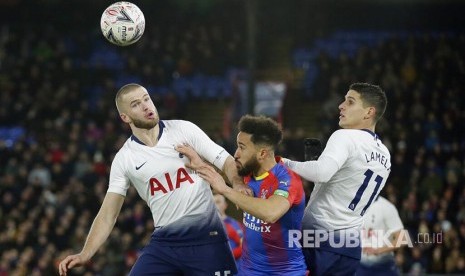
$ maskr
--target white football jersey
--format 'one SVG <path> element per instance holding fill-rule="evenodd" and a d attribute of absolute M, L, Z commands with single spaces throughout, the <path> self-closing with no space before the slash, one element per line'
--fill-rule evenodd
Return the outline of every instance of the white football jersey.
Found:
<path fill-rule="evenodd" d="M 306 208 L 303 220 L 303 229 L 322 229 L 332 231 L 352 228 L 360 230 L 363 222 L 363 216 L 384 186 L 389 175 L 391 167 L 390 154 L 388 150 L 375 133 L 368 130 L 352 129 L 341 129 L 334 132 L 330 137 L 324 150 L 318 160 L 301 163 L 300 167 L 294 171 L 301 175 L 310 168 L 316 168 L 320 165 L 322 175 L 326 164 L 319 164 L 326 160 L 334 169 L 324 182 L 319 182 L 312 179 L 306 179 L 312 181 L 315 185 Z M 291 160 L 290 167 L 294 170 Z M 320 172 L 314 172 L 317 176 Z"/>
<path fill-rule="evenodd" d="M 175 150 L 176 145 L 189 144 L 203 157 L 218 168 L 222 169 L 226 159 L 230 154 L 214 142 L 199 128 L 191 122 L 180 120 L 166 120 L 160 122 L 160 131 L 158 143 L 153 147 L 146 146 L 134 136 L 130 137 L 116 155 L 111 167 L 108 192 L 118 193 L 125 196 L 128 188 L 132 184 L 142 199 L 146 201 L 152 213 L 155 228 L 154 237 L 161 242 L 179 242 L 184 244 L 210 242 L 214 239 L 226 240 L 221 220 L 218 216 L 209 184 L 185 166 L 190 160 Z"/>
<path fill-rule="evenodd" d="M 383 197 L 379 196 L 378 200 L 376 200 L 368 210 L 364 216 L 363 230 L 362 233 L 362 246 L 368 246 L 376 248 L 382 247 L 387 245 L 385 242 L 387 237 L 393 233 L 403 229 L 404 227 L 397 210 L 393 204 Z M 392 251 L 383 254 L 373 255 L 362 254 L 361 263 L 371 266 L 376 264 L 383 263 L 394 260 L 394 254 Z"/>

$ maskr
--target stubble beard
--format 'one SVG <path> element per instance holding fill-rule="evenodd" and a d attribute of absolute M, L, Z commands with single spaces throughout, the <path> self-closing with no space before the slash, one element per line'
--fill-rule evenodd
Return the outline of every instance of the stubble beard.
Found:
<path fill-rule="evenodd" d="M 145 129 L 149 130 L 153 128 L 158 124 L 159 120 L 160 119 L 156 119 L 149 121 L 144 121 L 137 119 L 133 119 L 132 121 L 134 126 L 141 129 Z"/>
<path fill-rule="evenodd" d="M 238 172 L 239 176 L 247 176 L 258 171 L 260 167 L 260 166 L 257 159 L 254 157 L 246 162 L 242 167 L 238 169 Z"/>

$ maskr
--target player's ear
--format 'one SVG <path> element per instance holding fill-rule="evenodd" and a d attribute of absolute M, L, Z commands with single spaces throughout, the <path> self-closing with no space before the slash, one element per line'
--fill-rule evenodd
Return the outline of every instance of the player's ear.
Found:
<path fill-rule="evenodd" d="M 124 113 L 120 113 L 120 118 L 121 118 L 123 122 L 128 123 L 132 122 L 131 121 L 131 119 Z"/>
<path fill-rule="evenodd" d="M 376 114 L 376 110 L 375 107 L 368 107 L 366 113 L 365 117 L 363 118 L 367 119 L 374 118 Z"/>
<path fill-rule="evenodd" d="M 262 147 L 258 152 L 258 158 L 256 159 L 261 160 L 265 159 L 265 157 L 266 157 L 268 153 L 268 149 L 266 147 Z"/>

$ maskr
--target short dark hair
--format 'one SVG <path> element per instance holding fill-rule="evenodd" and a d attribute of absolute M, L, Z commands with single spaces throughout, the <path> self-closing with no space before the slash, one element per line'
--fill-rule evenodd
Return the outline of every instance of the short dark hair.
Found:
<path fill-rule="evenodd" d="M 282 131 L 277 122 L 270 118 L 261 115 L 259 116 L 245 115 L 239 120 L 238 127 L 239 131 L 246 133 L 251 135 L 251 139 L 252 143 L 257 144 L 264 144 L 270 146 L 275 150 L 281 141 L 283 136 Z"/>
<path fill-rule="evenodd" d="M 382 117 L 385 112 L 387 105 L 387 98 L 385 93 L 380 86 L 367 83 L 363 83 L 354 83 L 350 85 L 349 90 L 353 90 L 359 93 L 363 102 L 363 106 L 374 106 L 376 110 L 375 123 Z"/>

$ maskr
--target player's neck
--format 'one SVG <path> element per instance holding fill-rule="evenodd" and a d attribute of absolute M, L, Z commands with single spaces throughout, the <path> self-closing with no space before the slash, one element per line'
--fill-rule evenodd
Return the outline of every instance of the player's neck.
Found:
<path fill-rule="evenodd" d="M 374 133 L 375 131 L 375 125 L 371 124 L 365 124 L 361 123 L 363 124 L 354 125 L 349 127 L 344 128 L 347 129 L 363 129 L 368 130 Z"/>
<path fill-rule="evenodd" d="M 159 125 L 158 123 L 156 126 L 150 129 L 134 128 L 132 130 L 133 135 L 147 146 L 152 147 L 153 147 L 158 143 Z"/>
<path fill-rule="evenodd" d="M 363 127 L 359 129 L 361 129 L 368 130 L 374 133 L 375 133 L 375 127 L 373 126 L 369 127 Z"/>
<path fill-rule="evenodd" d="M 277 163 L 274 157 L 272 158 L 268 158 L 264 160 L 255 176 L 259 176 L 271 170 Z"/>

